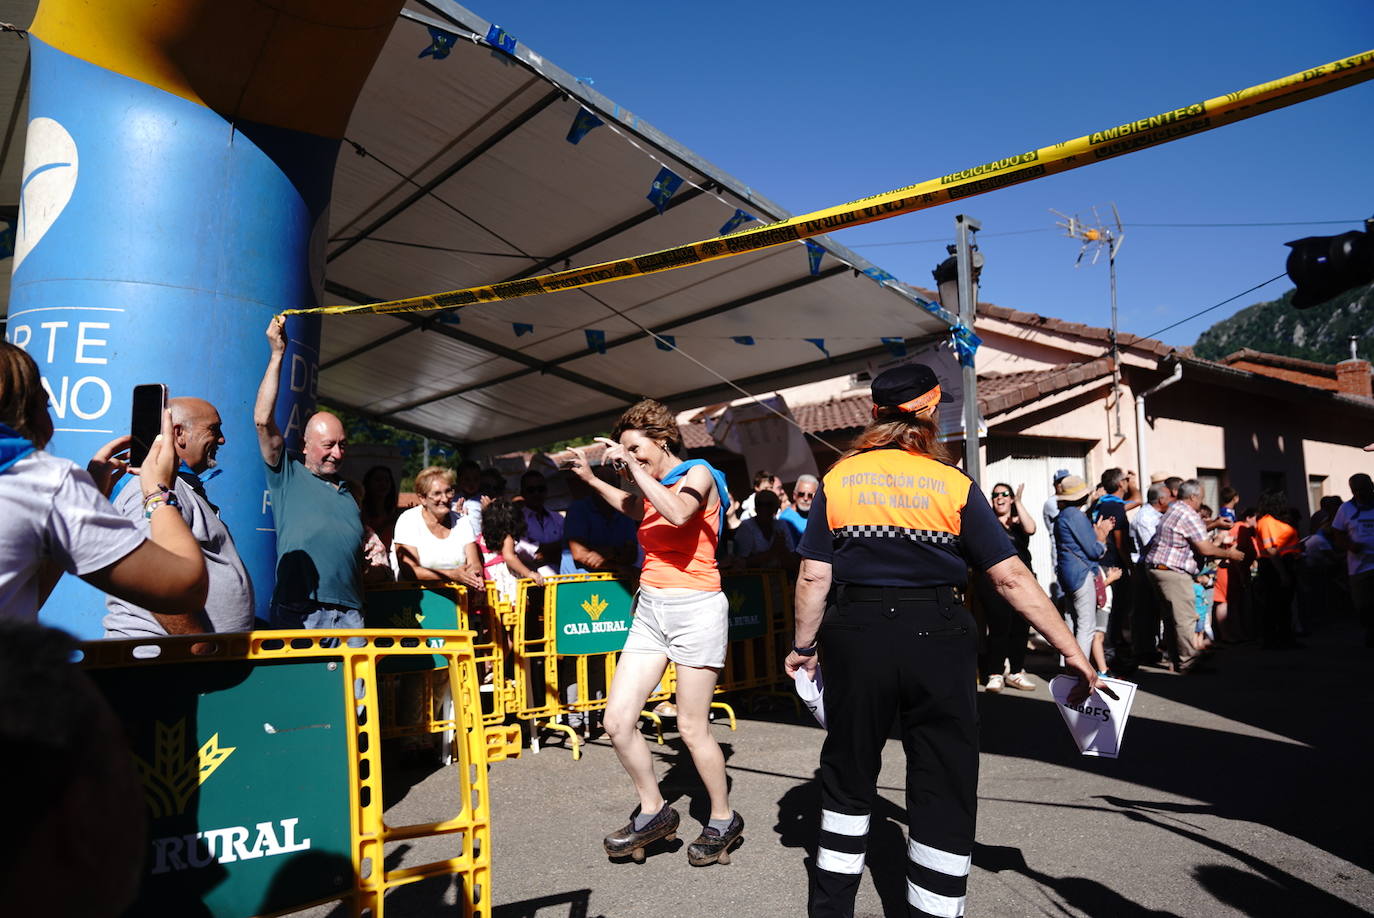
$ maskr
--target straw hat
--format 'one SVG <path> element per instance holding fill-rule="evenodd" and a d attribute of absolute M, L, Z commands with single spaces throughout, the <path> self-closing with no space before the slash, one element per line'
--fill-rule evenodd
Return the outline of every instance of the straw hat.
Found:
<path fill-rule="evenodd" d="M 1081 476 L 1068 475 L 1055 484 L 1055 494 L 1057 502 L 1064 503 L 1075 501 L 1087 495 L 1091 489 Z"/>

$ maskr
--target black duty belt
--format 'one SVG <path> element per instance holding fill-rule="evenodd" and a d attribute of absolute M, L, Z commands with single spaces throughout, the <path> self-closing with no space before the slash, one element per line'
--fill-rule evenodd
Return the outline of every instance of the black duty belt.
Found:
<path fill-rule="evenodd" d="M 904 601 L 941 601 L 959 603 L 963 603 L 963 590 L 958 587 L 947 585 L 932 587 L 886 586 L 870 586 L 846 584 L 837 584 L 835 588 L 835 599 L 841 603 L 864 602 L 883 602 L 889 605 Z"/>

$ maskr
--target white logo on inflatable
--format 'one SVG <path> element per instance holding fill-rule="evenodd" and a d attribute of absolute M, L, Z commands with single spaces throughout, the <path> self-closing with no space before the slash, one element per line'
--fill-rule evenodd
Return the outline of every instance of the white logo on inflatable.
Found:
<path fill-rule="evenodd" d="M 75 141 L 64 127 L 51 118 L 40 117 L 31 120 L 28 127 L 18 221 L 15 240 L 13 270 L 17 271 L 24 259 L 49 230 L 65 208 L 73 193 L 78 178 L 78 155 Z"/>

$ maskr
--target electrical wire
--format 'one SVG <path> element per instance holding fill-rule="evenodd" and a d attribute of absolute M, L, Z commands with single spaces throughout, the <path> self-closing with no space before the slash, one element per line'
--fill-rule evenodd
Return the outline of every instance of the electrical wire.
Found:
<path fill-rule="evenodd" d="M 1177 327 L 1257 290 L 1269 285 L 1286 276 L 1286 272 L 1278 275 L 1237 294 L 1149 334 L 1141 337 L 1150 338 L 1155 338 L 1164 332 Z"/>
<path fill-rule="evenodd" d="M 1138 228 L 1235 228 L 1354 224 L 1361 224 L 1363 220 L 1311 220 L 1305 221 L 1253 222 L 1213 223 L 1148 223 L 1132 222 L 1123 224 L 1123 229 Z M 949 237 L 929 238 L 930 239 L 850 244 L 852 249 L 940 243 L 950 241 Z M 984 238 L 1021 235 L 1055 231 L 1051 226 L 1038 228 L 999 232 L 978 232 L 978 238 Z"/>

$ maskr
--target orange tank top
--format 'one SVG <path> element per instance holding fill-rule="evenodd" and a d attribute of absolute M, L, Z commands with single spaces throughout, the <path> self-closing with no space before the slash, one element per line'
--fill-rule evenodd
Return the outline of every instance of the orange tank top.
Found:
<path fill-rule="evenodd" d="M 673 526 L 645 498 L 644 517 L 638 529 L 639 540 L 645 553 L 640 583 L 660 589 L 688 589 L 711 592 L 720 591 L 721 585 L 716 556 L 719 534 L 720 502 L 718 496 L 712 509 L 699 509 L 683 526 Z"/>

